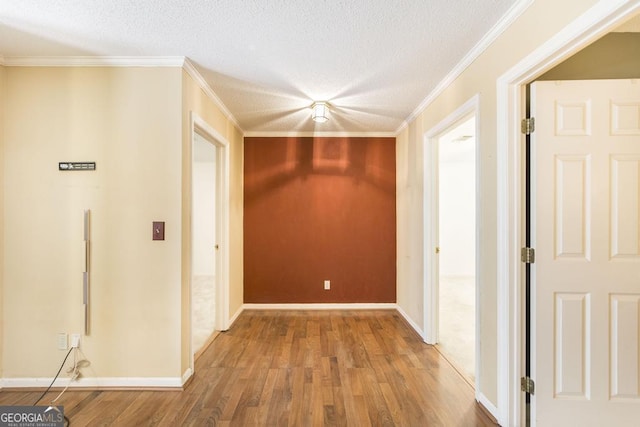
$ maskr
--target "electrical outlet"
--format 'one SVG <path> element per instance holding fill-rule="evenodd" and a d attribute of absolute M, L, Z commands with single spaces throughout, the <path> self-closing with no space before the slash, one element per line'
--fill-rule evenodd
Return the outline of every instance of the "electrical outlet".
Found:
<path fill-rule="evenodd" d="M 57 348 L 60 350 L 67 350 L 68 340 L 67 334 L 65 333 L 58 333 L 57 338 Z"/>
<path fill-rule="evenodd" d="M 324 280 L 324 290 L 330 290 L 330 280 Z"/>
<path fill-rule="evenodd" d="M 80 344 L 81 334 L 72 334 L 71 337 L 71 347 L 74 348 L 78 348 Z"/>

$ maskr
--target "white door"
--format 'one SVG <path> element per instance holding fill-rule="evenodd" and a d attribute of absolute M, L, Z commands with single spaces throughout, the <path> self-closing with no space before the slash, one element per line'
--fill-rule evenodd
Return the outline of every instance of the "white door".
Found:
<path fill-rule="evenodd" d="M 531 87 L 531 106 L 536 128 L 532 136 L 532 227 L 536 259 L 533 265 L 532 375 L 536 387 L 532 402 L 533 426 L 640 426 L 640 81 L 624 80 L 537 82 Z"/>

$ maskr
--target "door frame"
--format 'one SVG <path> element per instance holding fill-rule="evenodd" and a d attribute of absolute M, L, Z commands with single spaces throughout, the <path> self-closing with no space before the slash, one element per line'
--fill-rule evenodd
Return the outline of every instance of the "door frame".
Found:
<path fill-rule="evenodd" d="M 526 113 L 525 86 L 543 73 L 585 47 L 631 16 L 640 11 L 640 0 L 601 0 L 505 73 L 497 81 L 497 193 L 498 197 L 497 224 L 498 350 L 498 421 L 502 426 L 524 425 L 524 394 L 520 390 L 520 378 L 523 374 L 523 313 L 522 306 L 523 296 L 522 287 L 524 271 L 520 259 L 520 248 L 524 246 L 524 190 L 523 146 L 524 136 L 520 132 L 520 122 Z"/>
<path fill-rule="evenodd" d="M 212 144 L 216 146 L 216 239 L 219 247 L 216 259 L 215 290 L 216 299 L 215 318 L 215 327 L 220 330 L 227 330 L 229 326 L 229 275 L 230 267 L 229 263 L 230 209 L 229 197 L 230 145 L 228 140 L 211 126 L 202 118 L 194 112 L 190 112 L 190 122 L 191 170 L 194 162 L 193 151 L 196 133 Z M 190 178 L 190 207 L 189 211 L 190 221 L 190 242 L 189 252 L 190 262 L 189 291 L 190 300 L 189 305 L 190 318 L 189 337 L 190 370 L 195 373 L 195 362 L 193 344 L 193 257 L 193 199 L 194 199 L 192 178 Z"/>
<path fill-rule="evenodd" d="M 479 231 L 480 227 L 479 190 L 480 163 L 479 148 L 479 114 L 480 96 L 476 94 L 443 120 L 425 133 L 423 137 L 425 170 L 423 186 L 424 190 L 423 205 L 424 219 L 423 227 L 424 233 L 424 276 L 423 280 L 424 286 L 424 341 L 429 344 L 434 344 L 438 343 L 439 318 L 439 279 L 438 256 L 435 249 L 439 243 L 439 153 L 438 149 L 439 139 L 442 135 L 470 117 L 475 116 L 475 193 L 475 211 L 476 215 L 475 238 L 475 373 L 475 383 L 474 387 L 477 401 L 481 398 L 480 381 L 480 360 L 479 341 L 480 331 L 479 277 L 480 255 L 479 244 L 480 240 Z"/>

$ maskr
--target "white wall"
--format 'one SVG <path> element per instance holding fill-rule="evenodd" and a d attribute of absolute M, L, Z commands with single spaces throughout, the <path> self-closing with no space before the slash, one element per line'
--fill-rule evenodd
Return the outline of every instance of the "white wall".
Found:
<path fill-rule="evenodd" d="M 193 276 L 215 276 L 215 257 L 216 231 L 215 227 L 216 215 L 216 165 L 215 161 L 216 147 L 197 134 L 194 140 L 195 148 L 193 171 L 193 243 L 194 247 L 193 258 Z"/>
<path fill-rule="evenodd" d="M 446 135 L 439 139 L 439 206 L 440 210 L 439 219 L 439 272 L 441 276 L 475 276 L 475 236 L 476 232 L 475 203 L 476 170 L 475 165 L 475 138 L 458 141 Z M 474 119 L 471 126 L 475 126 Z"/>

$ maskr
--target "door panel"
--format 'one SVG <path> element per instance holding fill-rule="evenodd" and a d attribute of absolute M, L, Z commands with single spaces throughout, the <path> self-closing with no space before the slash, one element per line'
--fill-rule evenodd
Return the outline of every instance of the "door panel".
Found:
<path fill-rule="evenodd" d="M 637 399 L 639 395 L 639 386 L 638 379 L 640 374 L 638 364 L 640 344 L 639 334 L 640 314 L 640 295 L 613 294 L 611 298 L 612 321 L 611 326 L 611 376 L 612 380 L 611 387 L 612 399 Z"/>
<path fill-rule="evenodd" d="M 556 396 L 561 397 L 587 398 L 590 390 L 589 372 L 590 372 L 589 354 L 586 350 L 590 347 L 588 341 L 589 335 L 587 330 L 590 323 L 590 302 L 589 295 L 584 293 L 557 293 L 555 297 L 555 318 L 562 321 L 555 321 L 555 357 L 556 361 L 555 368 L 555 384 Z"/>
<path fill-rule="evenodd" d="M 640 183 L 638 178 L 640 174 L 640 155 L 611 155 L 611 208 L 612 214 L 611 223 L 612 229 L 610 246 L 612 259 L 617 260 L 628 258 L 637 258 L 640 253 L 639 239 L 640 209 L 639 199 L 640 191 Z"/>
<path fill-rule="evenodd" d="M 536 261 L 533 265 L 532 375 L 537 385 L 533 401 L 534 426 L 568 425 L 597 426 L 604 424 L 620 426 L 637 425 L 640 415 L 640 83 L 628 80 L 540 82 L 531 85 L 531 109 L 536 121 L 536 129 L 532 136 L 532 207 L 533 245 L 536 249 Z"/>

